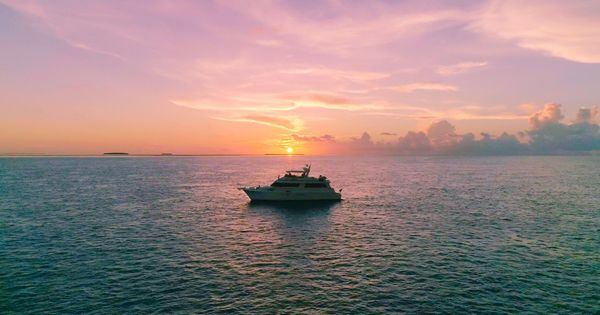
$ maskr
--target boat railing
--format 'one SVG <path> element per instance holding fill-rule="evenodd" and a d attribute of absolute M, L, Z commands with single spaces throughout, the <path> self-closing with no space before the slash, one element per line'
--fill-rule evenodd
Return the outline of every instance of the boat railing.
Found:
<path fill-rule="evenodd" d="M 309 175 L 311 166 L 310 164 L 306 164 L 303 168 L 302 170 L 290 170 L 286 171 L 286 176 L 298 176 L 293 174 L 299 173 L 301 174 L 300 177 L 306 177 Z"/>

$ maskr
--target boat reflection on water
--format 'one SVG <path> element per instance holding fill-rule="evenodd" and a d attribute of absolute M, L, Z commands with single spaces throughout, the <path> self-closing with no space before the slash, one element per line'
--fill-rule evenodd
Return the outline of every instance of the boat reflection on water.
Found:
<path fill-rule="evenodd" d="M 304 201 L 290 201 L 286 202 L 280 201 L 271 202 L 259 201 L 251 201 L 246 204 L 247 208 L 246 217 L 248 222 L 252 222 L 252 229 L 256 229 L 261 226 L 269 226 L 266 229 L 262 228 L 258 234 L 265 238 L 265 230 L 276 233 L 266 238 L 267 242 L 278 242 L 288 248 L 293 249 L 293 252 L 288 253 L 284 256 L 308 255 L 313 251 L 319 239 L 327 238 L 330 231 L 332 214 L 341 206 L 341 201 L 314 201 L 310 202 Z"/>

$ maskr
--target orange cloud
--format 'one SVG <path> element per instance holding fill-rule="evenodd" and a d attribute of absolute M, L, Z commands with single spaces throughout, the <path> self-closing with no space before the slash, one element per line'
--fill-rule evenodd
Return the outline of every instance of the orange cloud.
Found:
<path fill-rule="evenodd" d="M 312 136 L 302 135 L 292 134 L 292 137 L 295 141 L 300 142 L 325 142 L 323 141 L 330 142 L 335 142 L 335 137 L 331 135 L 327 134 L 320 136 Z"/>
<path fill-rule="evenodd" d="M 224 98 L 222 99 L 212 99 L 190 100 L 178 99 L 174 100 L 170 100 L 171 103 L 179 106 L 191 108 L 199 110 L 214 111 L 256 111 L 263 112 L 288 111 L 299 108 L 299 105 L 289 103 L 275 102 L 271 100 L 264 100 L 256 99 L 256 100 L 245 98 Z"/>
<path fill-rule="evenodd" d="M 371 104 L 360 104 L 346 97 L 334 93 L 324 92 L 315 92 L 310 91 L 306 92 L 297 92 L 280 95 L 279 97 L 284 100 L 291 102 L 299 107 L 332 109 L 343 110 L 360 110 L 375 109 L 381 107 Z"/>

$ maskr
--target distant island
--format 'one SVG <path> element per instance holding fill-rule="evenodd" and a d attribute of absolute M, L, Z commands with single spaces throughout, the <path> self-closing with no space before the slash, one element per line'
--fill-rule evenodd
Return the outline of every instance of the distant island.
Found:
<path fill-rule="evenodd" d="M 125 152 L 105 152 L 107 153 L 103 153 L 103 155 L 129 155 L 129 153 Z"/>
<path fill-rule="evenodd" d="M 161 153 L 161 156 L 171 156 L 174 154 L 170 153 Z"/>
<path fill-rule="evenodd" d="M 266 153 L 263 155 L 274 156 L 272 155 L 279 156 L 277 155 L 286 156 L 296 155 L 300 156 L 305 154 L 302 153 Z"/>

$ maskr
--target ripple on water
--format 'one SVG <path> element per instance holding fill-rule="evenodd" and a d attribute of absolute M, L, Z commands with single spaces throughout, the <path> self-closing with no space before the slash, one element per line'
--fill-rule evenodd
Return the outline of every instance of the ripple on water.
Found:
<path fill-rule="evenodd" d="M 371 313 L 394 312 L 417 313 L 517 313 L 599 313 L 600 261 L 600 178 L 599 157 L 422 158 L 288 157 L 118 158 L 0 158 L 0 309 L 13 313 L 275 313 Z M 249 204 L 244 195 L 235 189 L 238 182 L 268 183 L 281 171 L 309 161 L 315 169 L 331 178 L 336 188 L 344 188 L 344 201 L 318 205 Z"/>

